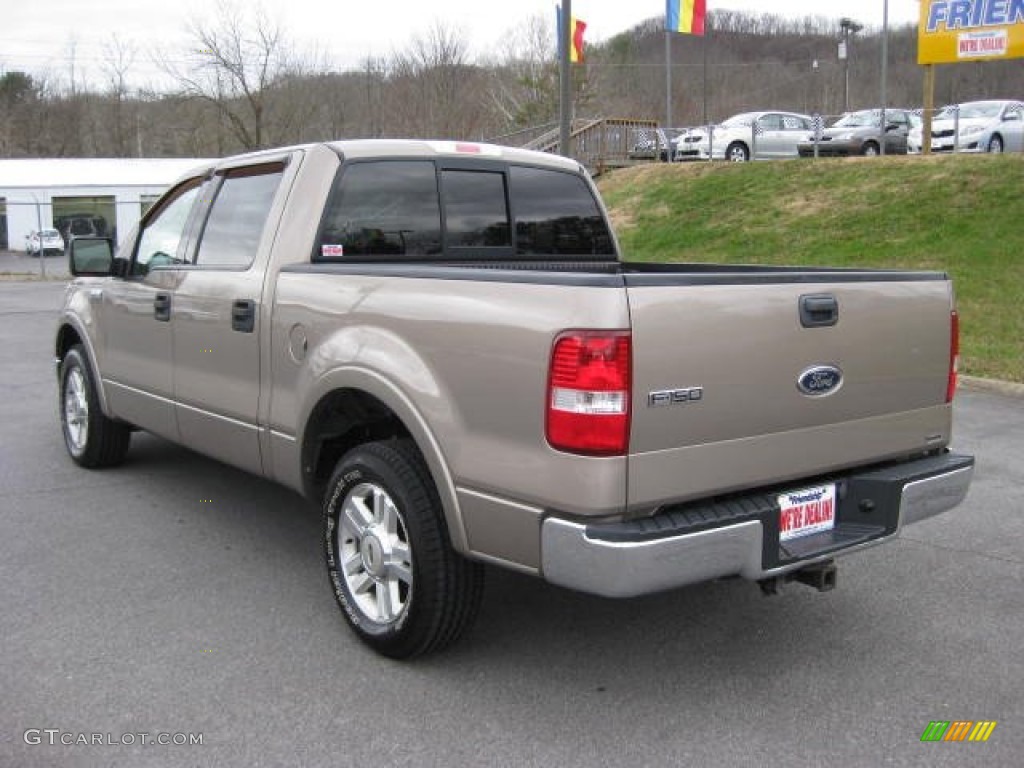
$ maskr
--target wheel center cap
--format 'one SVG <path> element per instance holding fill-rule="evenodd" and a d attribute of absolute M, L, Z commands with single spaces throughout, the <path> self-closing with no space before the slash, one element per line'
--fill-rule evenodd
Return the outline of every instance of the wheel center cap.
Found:
<path fill-rule="evenodd" d="M 360 552 L 363 566 L 368 573 L 374 578 L 378 578 L 383 574 L 384 558 L 384 554 L 383 547 L 378 538 L 372 534 L 368 534 L 363 539 L 360 546 Z"/>

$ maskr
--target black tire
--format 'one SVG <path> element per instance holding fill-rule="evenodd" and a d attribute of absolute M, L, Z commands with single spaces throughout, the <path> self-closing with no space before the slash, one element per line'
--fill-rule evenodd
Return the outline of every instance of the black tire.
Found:
<path fill-rule="evenodd" d="M 873 141 L 868 141 L 862 146 L 861 154 L 865 156 L 878 156 L 880 153 L 879 145 Z"/>
<path fill-rule="evenodd" d="M 411 440 L 391 440 L 358 446 L 340 459 L 328 485 L 324 503 L 324 542 L 328 576 L 339 605 L 350 627 L 362 641 L 384 656 L 403 660 L 442 649 L 457 641 L 475 620 L 482 599 L 483 567 L 464 558 L 452 549 L 437 492 L 421 455 Z"/>
<path fill-rule="evenodd" d="M 750 158 L 750 151 L 744 143 L 736 141 L 728 146 L 725 153 L 725 159 L 732 162 L 747 162 Z"/>
<path fill-rule="evenodd" d="M 987 153 L 1002 153 L 1004 150 L 1004 144 L 1002 138 L 999 134 L 994 134 L 990 139 L 986 148 Z"/>
<path fill-rule="evenodd" d="M 63 436 L 68 453 L 77 464 L 89 468 L 111 467 L 122 463 L 129 447 L 131 432 L 128 425 L 109 419 L 101 410 L 96 387 L 83 347 L 76 344 L 68 350 L 61 365 L 59 381 L 59 410 Z"/>

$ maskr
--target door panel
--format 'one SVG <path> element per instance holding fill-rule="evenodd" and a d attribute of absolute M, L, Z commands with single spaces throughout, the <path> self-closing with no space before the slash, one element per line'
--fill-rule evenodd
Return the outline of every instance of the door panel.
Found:
<path fill-rule="evenodd" d="M 129 274 L 124 278 L 112 278 L 105 284 L 102 325 L 105 335 L 102 343 L 101 364 L 109 405 L 117 416 L 140 427 L 171 439 L 179 439 L 173 404 L 172 329 L 169 319 L 173 309 L 173 297 L 179 274 L 168 267 L 181 262 L 184 248 L 184 233 L 198 197 L 199 179 L 191 179 L 172 190 L 157 204 L 141 226 L 131 251 Z"/>
<path fill-rule="evenodd" d="M 197 450 L 253 472 L 262 472 L 257 423 L 260 381 L 259 335 L 260 319 L 257 309 L 252 333 L 232 329 L 232 311 L 235 300 L 249 300 L 259 307 L 262 291 L 262 273 L 225 271 L 187 270 L 175 295 L 174 323 L 175 397 L 178 402 L 178 422 L 182 441 Z"/>
<path fill-rule="evenodd" d="M 208 216 L 203 223 L 192 260 L 196 265 L 184 270 L 175 292 L 173 317 L 174 389 L 181 440 L 192 448 L 252 472 L 262 473 L 258 421 L 260 390 L 260 339 L 264 270 L 253 268 L 261 248 L 269 251 L 270 239 L 264 236 L 283 173 L 282 163 L 229 170 L 207 187 L 203 197 L 212 197 Z"/>
<path fill-rule="evenodd" d="M 1006 137 L 1006 151 L 1020 151 L 1024 150 L 1024 109 L 1018 108 L 1008 113 L 1009 120 L 1004 122 Z"/>
<path fill-rule="evenodd" d="M 154 273 L 145 278 L 124 280 L 114 279 L 105 287 L 102 325 L 105 331 L 103 360 L 101 364 L 109 405 L 117 416 L 151 432 L 176 440 L 178 436 L 173 407 L 173 379 L 171 363 L 172 335 L 170 324 L 156 319 L 156 297 L 161 294 L 168 295 L 173 287 L 173 273 Z"/>

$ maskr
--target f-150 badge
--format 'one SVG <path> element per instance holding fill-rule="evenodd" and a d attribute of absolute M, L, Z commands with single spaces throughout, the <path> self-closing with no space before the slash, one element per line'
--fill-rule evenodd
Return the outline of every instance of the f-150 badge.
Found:
<path fill-rule="evenodd" d="M 677 389 L 654 391 L 650 392 L 648 396 L 648 407 L 659 407 L 673 405 L 679 405 L 700 402 L 703 398 L 703 387 L 690 387 Z"/>
<path fill-rule="evenodd" d="M 801 393 L 810 397 L 823 397 L 834 393 L 840 388 L 843 382 L 842 372 L 838 367 L 829 365 L 818 365 L 807 369 L 801 373 L 797 380 L 797 387 Z"/>

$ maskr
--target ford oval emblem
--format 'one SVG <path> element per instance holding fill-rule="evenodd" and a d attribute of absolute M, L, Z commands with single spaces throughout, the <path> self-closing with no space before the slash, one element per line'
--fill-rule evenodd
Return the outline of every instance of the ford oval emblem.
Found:
<path fill-rule="evenodd" d="M 809 368 L 802 372 L 797 381 L 797 387 L 802 394 L 812 397 L 823 397 L 835 393 L 841 387 L 843 380 L 841 371 L 838 367 L 829 365 L 817 365 Z"/>

